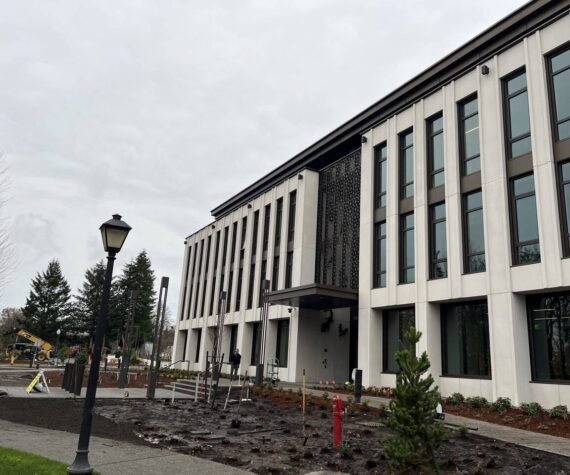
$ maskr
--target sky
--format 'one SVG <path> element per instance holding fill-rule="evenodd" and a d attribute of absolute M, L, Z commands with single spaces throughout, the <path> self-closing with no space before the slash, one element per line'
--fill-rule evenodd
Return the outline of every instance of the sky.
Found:
<path fill-rule="evenodd" d="M 176 313 L 179 294 L 185 237 L 213 221 L 209 211 L 525 3 L 519 0 L 440 1 L 346 0 L 218 0 L 200 1 L 178 0 L 19 0 L 0 3 L 0 152 L 8 184 L 0 211 L 0 225 L 5 227 L 12 247 L 12 263 L 8 281 L 0 293 L 0 308 L 24 306 L 32 278 L 57 258 L 74 292 L 80 287 L 86 269 L 105 257 L 98 227 L 116 212 L 133 228 L 115 264 L 115 274 L 142 250 L 147 249 L 157 277 L 170 276 L 168 307 Z"/>

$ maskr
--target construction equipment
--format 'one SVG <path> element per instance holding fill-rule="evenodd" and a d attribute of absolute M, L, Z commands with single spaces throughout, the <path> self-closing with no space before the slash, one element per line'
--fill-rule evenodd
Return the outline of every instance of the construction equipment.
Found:
<path fill-rule="evenodd" d="M 35 353 L 35 357 L 39 362 L 51 359 L 51 353 L 53 349 L 53 345 L 46 341 L 30 333 L 24 329 L 15 329 L 7 334 L 16 334 L 17 337 L 22 337 L 32 343 L 29 344 L 16 341 L 14 344 L 8 345 L 6 352 L 6 357 L 15 357 L 15 359 L 24 358 L 32 358 Z"/>

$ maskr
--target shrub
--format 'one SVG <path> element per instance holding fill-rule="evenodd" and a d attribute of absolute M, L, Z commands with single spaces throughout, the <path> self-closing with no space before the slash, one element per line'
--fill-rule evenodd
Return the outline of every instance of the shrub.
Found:
<path fill-rule="evenodd" d="M 455 392 L 457 393 L 454 393 L 450 396 L 446 398 L 444 402 L 449 405 L 458 405 L 462 404 L 465 400 L 464 396 L 460 393 Z"/>
<path fill-rule="evenodd" d="M 468 433 L 468 429 L 466 425 L 462 424 L 457 429 L 457 431 L 460 437 L 466 437 L 466 436 Z"/>
<path fill-rule="evenodd" d="M 88 359 L 86 351 L 82 350 L 75 356 L 75 362 L 79 364 L 86 364 Z"/>
<path fill-rule="evenodd" d="M 409 327 L 404 336 L 406 348 L 402 351 L 396 352 L 395 358 L 401 369 L 396 381 L 395 398 L 390 401 L 390 413 L 386 425 L 393 431 L 394 435 L 383 441 L 386 456 L 393 467 L 408 469 L 413 469 L 416 474 L 418 466 L 432 465 L 436 472 L 438 471 L 434 453 L 448 434 L 441 422 L 434 420 L 433 415 L 440 400 L 440 393 L 434 385 L 433 377 L 427 373 L 431 365 L 426 352 L 416 357 L 416 346 L 422 334 L 413 327 Z"/>
<path fill-rule="evenodd" d="M 324 402 L 328 401 L 329 397 L 329 394 L 326 390 L 325 392 L 323 392 L 322 396 L 321 396 Z"/>
<path fill-rule="evenodd" d="M 364 412 L 368 412 L 369 410 L 369 404 L 368 400 L 364 400 L 361 404 L 362 408 Z"/>
<path fill-rule="evenodd" d="M 489 404 L 486 398 L 478 396 L 474 396 L 476 397 L 471 397 L 467 398 L 465 402 L 472 407 L 477 408 L 487 407 Z"/>
<path fill-rule="evenodd" d="M 500 412 L 504 412 L 510 408 L 511 408 L 512 404 L 510 398 L 506 397 L 498 397 L 496 401 L 492 403 L 492 408 L 496 411 Z"/>
<path fill-rule="evenodd" d="M 525 403 L 521 404 L 520 409 L 526 416 L 532 417 L 536 417 L 541 413 L 542 409 L 541 405 L 539 403 L 533 402 L 529 402 L 531 403 Z"/>
<path fill-rule="evenodd" d="M 65 362 L 69 357 L 69 348 L 64 346 L 57 350 L 57 357 L 60 361 Z"/>
<path fill-rule="evenodd" d="M 349 414 L 354 414 L 355 412 L 355 405 L 354 401 L 352 397 L 348 397 L 347 400 L 347 406 L 346 406 L 348 415 Z"/>
<path fill-rule="evenodd" d="M 554 407 L 549 411 L 549 415 L 551 418 L 555 418 L 565 420 L 568 418 L 568 410 L 566 405 L 558 405 Z"/>

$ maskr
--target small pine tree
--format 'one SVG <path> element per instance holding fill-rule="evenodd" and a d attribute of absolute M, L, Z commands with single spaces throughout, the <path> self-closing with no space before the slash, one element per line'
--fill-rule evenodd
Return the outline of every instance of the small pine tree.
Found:
<path fill-rule="evenodd" d="M 53 260 L 48 265 L 47 269 L 42 274 L 38 273 L 32 281 L 32 288 L 22 311 L 23 316 L 19 322 L 25 329 L 39 337 L 51 342 L 55 342 L 57 329 L 61 329 L 65 333 L 71 323 L 70 287 L 63 275 L 58 260 Z"/>
<path fill-rule="evenodd" d="M 395 434 L 384 442 L 385 453 L 392 467 L 407 468 L 425 466 L 431 463 L 437 471 L 434 453 L 446 436 L 446 431 L 442 423 L 434 420 L 435 410 L 440 399 L 440 395 L 437 387 L 432 387 L 434 381 L 431 375 L 424 376 L 431 365 L 425 351 L 418 359 L 415 353 L 415 347 L 422 334 L 411 326 L 405 333 L 406 350 L 396 352 L 395 357 L 401 370 L 397 377 L 397 383 L 394 392 L 395 397 L 390 403 L 391 413 L 386 424 Z"/>

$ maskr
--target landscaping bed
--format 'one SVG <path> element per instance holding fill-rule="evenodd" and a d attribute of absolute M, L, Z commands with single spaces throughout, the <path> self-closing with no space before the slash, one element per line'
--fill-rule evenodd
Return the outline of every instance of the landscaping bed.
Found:
<path fill-rule="evenodd" d="M 344 416 L 343 445 L 341 450 L 332 450 L 332 404 L 330 398 L 312 397 L 307 400 L 306 430 L 307 440 L 304 444 L 300 398 L 297 391 L 263 390 L 250 392 L 254 402 L 242 403 L 239 427 L 232 420 L 238 420 L 237 405 L 230 405 L 228 411 L 222 411 L 223 399 L 214 410 L 202 403 L 181 399 L 172 404 L 167 400 L 99 400 L 96 405 L 93 423 L 93 435 L 162 447 L 212 460 L 261 474 L 300 474 L 318 470 L 331 470 L 354 474 L 372 474 L 387 473 L 388 467 L 381 442 L 392 434 L 385 425 L 385 411 L 345 402 L 348 415 Z M 560 456 L 460 432 L 452 432 L 436 454 L 442 473 L 474 473 L 519 474 L 570 473 L 570 459 Z M 69 399 L 20 399 L 4 398 L 0 404 L 0 417 L 16 422 L 69 431 L 77 433 L 80 425 L 82 402 Z"/>

